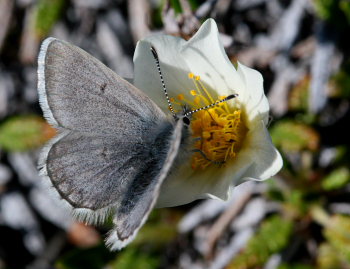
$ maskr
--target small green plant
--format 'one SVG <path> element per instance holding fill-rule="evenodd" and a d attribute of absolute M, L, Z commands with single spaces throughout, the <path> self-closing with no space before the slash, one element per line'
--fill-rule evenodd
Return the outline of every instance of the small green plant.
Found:
<path fill-rule="evenodd" d="M 291 120 L 285 120 L 277 122 L 271 129 L 271 133 L 272 139 L 275 145 L 279 147 L 285 152 L 299 152 L 303 150 L 307 150 L 314 151 L 318 149 L 319 145 L 319 136 L 317 132 L 311 127 L 305 124 L 296 122 Z"/>
<path fill-rule="evenodd" d="M 309 94 L 310 76 L 306 76 L 298 82 L 291 90 L 289 98 L 289 106 L 290 110 L 297 111 L 304 111 L 302 112 L 308 111 L 308 102 Z"/>
<path fill-rule="evenodd" d="M 322 180 L 322 185 L 323 189 L 328 190 L 333 190 L 338 189 L 345 186 L 349 181 L 350 179 L 350 172 L 348 168 L 346 167 L 342 167 L 334 170 Z"/>
<path fill-rule="evenodd" d="M 327 21 L 341 28 L 344 28 L 349 26 L 350 22 L 350 2 L 347 0 L 313 0 L 314 4 L 317 15 L 322 19 Z"/>
<path fill-rule="evenodd" d="M 37 33 L 40 38 L 43 38 L 48 35 L 51 29 L 56 22 L 60 17 L 61 16 L 66 3 L 66 1 L 64 0 L 39 0 L 37 3 L 37 7 L 35 21 L 35 28 Z"/>
<path fill-rule="evenodd" d="M 55 130 L 51 127 L 48 124 L 44 119 L 38 116 L 30 115 L 22 116 L 15 116 L 8 119 L 0 125 L 0 147 L 7 151 L 24 151 L 36 148 L 41 146 L 51 138 L 55 135 Z"/>
<path fill-rule="evenodd" d="M 291 234 L 293 229 L 293 225 L 291 221 L 282 218 L 281 216 L 276 215 L 270 217 L 263 222 L 260 228 L 257 233 L 254 237 L 250 239 L 244 251 L 231 262 L 227 269 L 241 269 L 260 268 L 268 259 L 271 255 L 280 251 L 284 249 L 287 245 Z"/>
<path fill-rule="evenodd" d="M 152 269 L 159 268 L 160 261 L 160 257 L 158 256 L 153 255 L 149 253 L 145 253 L 139 252 L 133 248 L 126 248 L 125 250 L 118 255 L 118 259 L 117 259 L 109 265 L 111 269 L 127 269 L 131 268 L 136 269 Z"/>

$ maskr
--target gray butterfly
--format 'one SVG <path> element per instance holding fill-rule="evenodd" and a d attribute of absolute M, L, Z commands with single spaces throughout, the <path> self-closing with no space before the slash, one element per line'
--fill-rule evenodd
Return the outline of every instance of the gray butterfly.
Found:
<path fill-rule="evenodd" d="M 41 173 L 53 187 L 55 193 L 59 195 L 77 218 L 90 223 L 104 222 L 106 216 L 113 215 L 114 229 L 108 234 L 107 243 L 111 249 L 120 249 L 132 240 L 147 218 L 157 199 L 160 187 L 173 165 L 180 147 L 188 133 L 188 118 L 169 117 L 147 96 L 86 52 L 68 43 L 49 37 L 42 43 L 38 63 L 38 88 L 41 107 L 48 122 L 58 130 L 58 134 L 43 150 L 39 163 Z"/>

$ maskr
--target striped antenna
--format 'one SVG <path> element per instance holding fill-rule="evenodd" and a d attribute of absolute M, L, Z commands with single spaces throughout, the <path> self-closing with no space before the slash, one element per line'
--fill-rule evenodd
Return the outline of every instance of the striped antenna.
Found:
<path fill-rule="evenodd" d="M 150 49 L 152 53 L 156 63 L 158 71 L 161 81 L 164 92 L 165 95 L 168 103 L 168 106 L 174 117 L 176 117 L 176 115 L 173 109 L 172 105 L 168 96 L 167 90 L 165 85 L 162 73 L 160 67 L 159 58 L 157 53 L 154 47 L 152 45 Z"/>
<path fill-rule="evenodd" d="M 204 107 L 199 108 L 188 112 L 183 115 L 186 117 L 196 112 L 207 109 L 214 106 L 226 101 L 227 101 L 234 98 L 238 96 L 238 94 L 234 94 L 230 95 L 223 99 L 211 104 Z"/>

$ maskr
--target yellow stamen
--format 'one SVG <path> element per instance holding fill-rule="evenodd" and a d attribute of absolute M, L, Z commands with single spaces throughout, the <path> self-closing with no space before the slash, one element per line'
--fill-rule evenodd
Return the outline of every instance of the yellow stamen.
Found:
<path fill-rule="evenodd" d="M 177 96 L 178 100 L 183 101 L 185 98 L 183 94 L 180 94 Z"/>
<path fill-rule="evenodd" d="M 203 110 L 193 114 L 191 122 L 192 134 L 194 138 L 199 138 L 194 145 L 195 148 L 201 152 L 195 152 L 192 157 L 192 161 L 191 165 L 193 169 L 203 169 L 215 164 L 223 164 L 229 160 L 235 158 L 241 147 L 243 141 L 248 129 L 245 127 L 242 115 L 242 111 L 233 109 L 229 104 L 223 105 L 221 104 L 207 110 Z M 221 97 L 216 100 L 221 100 L 226 97 L 219 96 Z M 196 98 L 206 98 L 202 96 L 196 96 Z"/>
<path fill-rule="evenodd" d="M 192 114 L 191 124 L 192 134 L 194 141 L 193 148 L 197 150 L 192 154 L 191 166 L 194 170 L 206 168 L 213 165 L 223 165 L 236 157 L 242 146 L 245 137 L 248 130 L 244 123 L 244 117 L 241 110 L 233 108 L 232 104 L 236 101 L 223 102 L 208 109 L 199 111 Z M 189 106 L 193 110 L 212 104 L 225 98 L 227 96 L 216 96 L 209 94 L 216 91 L 209 91 L 203 84 L 199 75 L 195 75 L 192 72 L 187 75 L 193 82 L 195 86 L 195 90 L 189 90 L 189 95 L 179 94 L 175 100 L 171 97 L 171 102 L 175 105 L 180 107 L 179 111 L 182 111 L 184 105 Z M 187 96 L 194 96 L 192 99 Z"/>
<path fill-rule="evenodd" d="M 202 94 L 201 89 L 199 84 L 199 80 L 194 79 L 192 78 L 196 88 L 197 92 L 198 95 L 202 96 Z M 206 103 L 205 104 L 205 105 L 209 105 L 209 102 L 208 102 Z M 205 98 L 203 99 L 207 101 L 207 99 Z"/>
<path fill-rule="evenodd" d="M 204 131 L 202 133 L 202 137 L 206 139 L 210 138 L 211 136 L 210 132 Z"/>
<path fill-rule="evenodd" d="M 208 104 L 214 103 L 214 100 L 208 91 L 205 87 L 203 83 L 200 81 L 200 77 L 199 75 L 195 75 L 192 73 L 190 73 L 189 78 L 193 79 L 193 83 L 194 83 L 198 93 L 198 95 L 205 97 L 201 99 L 206 100 L 204 101 L 205 105 L 210 105 Z M 206 97 L 202 94 L 202 89 L 205 93 L 206 95 Z M 191 93 L 192 95 L 192 90 Z"/>
<path fill-rule="evenodd" d="M 197 105 L 201 104 L 200 103 L 200 97 L 198 96 L 197 95 L 194 99 L 194 103 Z"/>
<path fill-rule="evenodd" d="M 206 94 L 210 100 L 211 104 L 212 102 L 213 104 L 214 100 L 209 93 L 203 84 L 199 79 L 198 82 Z"/>
<path fill-rule="evenodd" d="M 173 105 L 177 105 L 181 107 L 183 104 L 180 102 L 175 101 L 171 101 Z"/>

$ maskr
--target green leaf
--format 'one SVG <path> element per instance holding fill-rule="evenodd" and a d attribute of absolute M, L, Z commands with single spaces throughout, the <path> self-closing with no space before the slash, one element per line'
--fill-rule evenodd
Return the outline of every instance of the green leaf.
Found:
<path fill-rule="evenodd" d="M 349 98 L 350 96 L 350 62 L 348 62 L 334 75 L 333 75 L 330 81 L 331 88 L 331 92 L 332 96 L 337 97 Z"/>
<path fill-rule="evenodd" d="M 7 151 L 24 151 L 36 148 L 42 146 L 49 139 L 55 134 L 55 130 L 48 125 L 46 121 L 42 118 L 34 115 L 28 116 L 29 115 L 24 116 L 15 116 L 8 119 L 0 125 L 0 147 Z"/>
<path fill-rule="evenodd" d="M 176 225 L 170 225 L 166 223 L 161 222 L 156 224 L 150 225 L 146 225 L 141 229 L 139 233 L 135 239 L 132 243 L 132 245 L 139 245 L 147 243 L 152 243 L 153 247 L 161 247 L 173 240 L 176 236 L 177 234 Z"/>
<path fill-rule="evenodd" d="M 308 101 L 310 80 L 310 76 L 306 76 L 296 84 L 291 90 L 289 100 L 289 106 L 291 110 L 302 111 L 308 111 Z"/>
<path fill-rule="evenodd" d="M 181 218 L 183 214 L 176 210 L 172 209 L 163 208 L 153 210 L 148 220 L 144 226 L 140 230 L 136 238 L 131 244 L 132 247 L 139 247 L 146 246 L 151 249 L 156 250 L 163 250 L 164 246 L 171 242 L 177 235 L 177 223 Z"/>
<path fill-rule="evenodd" d="M 346 167 L 342 167 L 335 170 L 334 170 L 327 176 L 323 179 L 321 184 L 322 184 L 323 189 L 328 190 L 333 190 L 341 188 L 347 184 L 349 182 L 350 178 L 350 172 L 348 168 Z"/>
<path fill-rule="evenodd" d="M 332 0 L 314 0 L 313 2 L 315 6 L 315 10 L 316 10 L 318 16 L 325 20 L 327 20 L 331 19 L 332 15 L 333 12 L 334 14 L 337 10 L 336 1 Z"/>
<path fill-rule="evenodd" d="M 200 5 L 199 1 L 197 0 L 188 0 L 189 4 L 190 4 L 191 8 L 193 11 L 197 9 Z"/>
<path fill-rule="evenodd" d="M 108 268 L 115 269 L 151 269 L 158 268 L 160 263 L 160 257 L 158 256 L 154 256 L 146 252 L 140 252 L 131 247 L 123 250 L 118 256 L 116 260 L 111 263 L 110 263 Z"/>
<path fill-rule="evenodd" d="M 37 9 L 35 21 L 35 27 L 36 31 L 39 36 L 40 37 L 44 37 L 48 35 L 51 29 L 60 17 L 66 4 L 66 0 L 38 0 L 37 5 Z"/>
<path fill-rule="evenodd" d="M 179 0 L 170 0 L 170 4 L 171 6 L 174 10 L 176 14 L 181 14 L 183 12 L 182 9 L 181 5 Z"/>
<path fill-rule="evenodd" d="M 305 124 L 300 123 L 290 120 L 285 120 L 277 123 L 271 128 L 271 132 L 272 139 L 275 145 L 281 148 L 286 152 L 298 152 L 302 150 L 309 150 L 314 151 L 318 149 L 319 145 L 319 136 L 317 132 L 311 127 Z"/>
<path fill-rule="evenodd" d="M 280 251 L 287 246 L 290 237 L 292 232 L 293 227 L 293 223 L 291 221 L 284 219 L 280 216 L 274 215 L 265 220 L 262 224 L 259 230 L 255 236 L 249 240 L 245 250 L 230 263 L 227 269 L 232 269 L 241 268 L 239 269 L 259 268 L 266 262 L 271 255 Z"/>
<path fill-rule="evenodd" d="M 326 238 L 331 246 L 350 264 L 350 217 L 341 215 L 335 215 L 328 219 L 328 220 L 323 233 Z"/>
<path fill-rule="evenodd" d="M 345 0 L 314 0 L 313 2 L 315 7 L 316 13 L 320 18 L 333 24 L 340 28 L 343 28 L 349 26 L 349 22 L 350 14 L 349 9 L 350 9 L 349 5 L 349 1 Z"/>
<path fill-rule="evenodd" d="M 340 256 L 339 253 L 334 247 L 327 243 L 322 243 L 320 247 L 319 247 L 317 259 L 317 268 L 322 269 L 327 269 L 342 268 L 344 261 Z"/>
<path fill-rule="evenodd" d="M 344 14 L 348 22 L 349 25 L 350 23 L 350 2 L 347 0 L 341 0 L 339 3 L 339 7 L 340 9 Z"/>
<path fill-rule="evenodd" d="M 303 216 L 307 213 L 309 204 L 306 200 L 306 194 L 301 190 L 297 189 L 293 189 L 289 192 L 285 194 L 285 202 L 283 203 L 284 209 L 285 210 L 287 211 L 290 216 L 299 217 Z"/>

